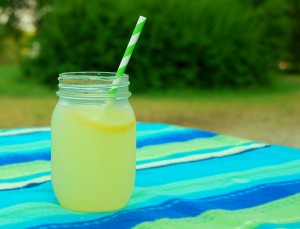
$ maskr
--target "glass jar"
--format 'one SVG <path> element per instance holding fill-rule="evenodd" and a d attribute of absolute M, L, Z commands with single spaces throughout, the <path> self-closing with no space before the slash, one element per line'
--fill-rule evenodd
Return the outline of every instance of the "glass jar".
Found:
<path fill-rule="evenodd" d="M 128 89 L 129 83 L 128 74 L 116 78 L 116 73 L 102 72 L 71 72 L 59 74 L 59 89 L 57 93 L 59 100 L 53 112 L 51 124 L 52 145 L 51 154 L 51 175 L 54 192 L 60 204 L 67 209 L 83 212 L 100 212 L 117 210 L 125 206 L 133 190 L 135 178 L 136 127 L 136 122 L 134 113 L 128 99 L 131 94 Z"/>

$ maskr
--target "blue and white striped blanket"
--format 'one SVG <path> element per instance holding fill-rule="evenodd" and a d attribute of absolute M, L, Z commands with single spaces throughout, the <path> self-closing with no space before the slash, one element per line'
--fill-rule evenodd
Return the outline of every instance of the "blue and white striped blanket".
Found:
<path fill-rule="evenodd" d="M 115 212 L 105 213 L 79 213 L 70 211 L 60 207 L 54 195 L 51 184 L 50 169 L 50 128 L 24 128 L 0 130 L 0 227 L 7 228 L 185 228 L 231 228 L 300 228 L 300 150 L 287 147 L 265 144 L 199 130 L 164 124 L 137 123 L 137 174 L 134 192 L 129 202 L 125 208 Z"/>

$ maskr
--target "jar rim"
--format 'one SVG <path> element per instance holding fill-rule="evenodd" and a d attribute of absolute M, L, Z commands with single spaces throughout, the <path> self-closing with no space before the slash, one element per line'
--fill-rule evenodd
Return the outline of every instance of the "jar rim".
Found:
<path fill-rule="evenodd" d="M 129 81 L 129 75 L 125 74 L 121 76 L 117 76 L 115 72 L 86 71 L 79 72 L 68 72 L 60 73 L 58 78 L 59 82 L 58 86 L 59 90 L 57 93 L 58 96 L 64 98 L 80 99 L 89 100 L 96 100 L 108 98 L 127 98 L 132 94 L 128 91 Z"/>
<path fill-rule="evenodd" d="M 81 79 L 89 77 L 92 77 L 92 79 L 103 78 L 107 79 L 108 80 L 112 80 L 118 78 L 125 78 L 130 76 L 128 74 L 124 74 L 120 76 L 115 75 L 118 73 L 114 72 L 110 72 L 94 71 L 80 71 L 78 72 L 64 72 L 59 74 L 58 80 L 65 79 Z"/>

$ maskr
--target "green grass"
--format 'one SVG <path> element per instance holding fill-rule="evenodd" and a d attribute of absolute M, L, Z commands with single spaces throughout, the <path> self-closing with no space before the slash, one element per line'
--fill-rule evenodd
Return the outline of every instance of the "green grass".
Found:
<path fill-rule="evenodd" d="M 239 89 L 226 88 L 214 89 L 187 89 L 185 88 L 181 90 L 179 89 L 174 90 L 171 88 L 163 92 L 159 91 L 149 91 L 145 93 L 141 94 L 141 96 L 156 98 L 158 99 L 163 98 L 190 99 L 198 99 L 199 97 L 207 99 L 222 99 L 226 100 L 255 99 L 259 98 L 260 99 L 264 98 L 266 99 L 275 98 L 283 94 L 292 92 L 300 90 L 300 74 L 290 74 L 275 72 L 273 75 L 273 81 L 269 85 L 263 86 L 259 86 L 247 88 Z"/>
<path fill-rule="evenodd" d="M 2 95 L 17 96 L 48 96 L 52 94 L 54 92 L 43 86 L 39 85 L 34 82 L 33 82 L 21 77 L 21 72 L 22 74 L 20 67 L 12 65 L 3 65 L 1 66 L 0 67 L 0 94 Z"/>
<path fill-rule="evenodd" d="M 282 73 L 276 73 L 272 84 L 265 87 L 256 87 L 244 89 L 215 89 L 211 90 L 205 89 L 179 89 L 173 90 L 171 88 L 163 92 L 159 91 L 149 91 L 136 95 L 140 97 L 149 97 L 157 99 L 172 98 L 181 100 L 190 99 L 197 99 L 200 97 L 206 99 L 218 99 L 222 98 L 224 101 L 229 100 L 252 99 L 256 100 L 257 98 L 262 99 L 276 99 L 277 96 L 288 93 L 300 90 L 300 74 L 289 75 Z M 0 65 L 0 95 L 35 97 L 36 96 L 50 96 L 55 94 L 55 90 L 52 90 L 42 85 L 40 85 L 21 76 L 21 70 L 19 66 L 11 65 Z"/>
<path fill-rule="evenodd" d="M 151 122 L 162 122 L 208 130 L 220 133 L 269 143 L 292 146 L 300 148 L 300 105 L 300 75 L 289 76 L 285 75 L 277 75 L 273 85 L 267 87 L 238 90 L 225 89 L 221 90 L 190 90 L 158 92 L 149 92 L 142 94 L 134 94 L 130 100 L 135 112 L 138 121 Z M 3 66 L 0 69 L 0 128 L 10 128 L 24 126 L 41 126 L 50 125 L 51 114 L 57 101 L 56 92 L 30 82 L 25 81 L 20 78 L 20 71 L 17 67 Z"/>

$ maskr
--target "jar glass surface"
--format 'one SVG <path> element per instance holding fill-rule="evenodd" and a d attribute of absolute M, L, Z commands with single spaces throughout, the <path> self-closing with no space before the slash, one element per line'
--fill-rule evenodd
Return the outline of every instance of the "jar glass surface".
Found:
<path fill-rule="evenodd" d="M 59 100 L 52 115 L 51 126 L 51 175 L 54 192 L 60 204 L 67 209 L 84 212 L 95 212 L 112 211 L 122 208 L 127 202 L 132 192 L 135 178 L 136 125 L 135 116 L 128 99 L 130 95 L 128 88 L 129 82 L 127 74 L 116 78 L 115 73 L 99 72 L 77 72 L 75 73 L 64 73 L 59 75 Z"/>

